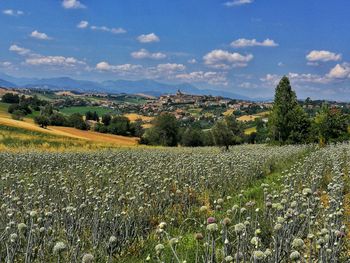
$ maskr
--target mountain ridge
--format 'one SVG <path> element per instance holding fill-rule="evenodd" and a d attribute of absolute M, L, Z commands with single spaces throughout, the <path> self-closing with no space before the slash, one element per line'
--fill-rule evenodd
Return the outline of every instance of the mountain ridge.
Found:
<path fill-rule="evenodd" d="M 4 74 L 0 74 L 0 86 L 11 88 L 30 88 L 34 89 L 36 88 L 58 90 L 66 90 L 82 92 L 95 92 L 118 93 L 126 93 L 130 94 L 143 93 L 148 95 L 157 96 L 176 93 L 177 89 L 186 93 L 198 95 L 209 95 L 226 97 L 231 99 L 252 100 L 251 98 L 242 95 L 227 91 L 207 89 L 200 89 L 193 85 L 188 83 L 168 84 L 149 79 L 137 80 L 108 80 L 100 82 L 94 81 L 74 79 L 70 77 L 38 78 L 17 78 Z"/>

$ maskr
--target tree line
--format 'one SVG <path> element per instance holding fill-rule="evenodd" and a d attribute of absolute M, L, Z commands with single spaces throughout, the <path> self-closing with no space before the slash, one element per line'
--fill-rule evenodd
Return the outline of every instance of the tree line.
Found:
<path fill-rule="evenodd" d="M 234 116 L 225 117 L 217 121 L 211 129 L 203 130 L 196 124 L 186 127 L 181 127 L 180 124 L 172 114 L 165 113 L 157 117 L 154 122 L 154 126 L 146 131 L 141 140 L 142 143 L 151 145 L 174 146 L 180 145 L 193 147 L 200 146 L 221 146 L 228 150 L 230 146 L 245 143 L 266 143 L 278 145 L 293 144 L 319 143 L 322 145 L 329 143 L 341 142 L 349 139 L 349 116 L 345 114 L 339 109 L 330 107 L 325 103 L 314 117 L 309 116 L 301 106 L 297 100 L 296 94 L 292 89 L 289 79 L 287 77 L 283 77 L 276 88 L 273 108 L 269 116 L 268 123 L 260 119 L 256 120 L 256 131 L 248 135 L 244 135 L 243 125 L 236 120 Z"/>

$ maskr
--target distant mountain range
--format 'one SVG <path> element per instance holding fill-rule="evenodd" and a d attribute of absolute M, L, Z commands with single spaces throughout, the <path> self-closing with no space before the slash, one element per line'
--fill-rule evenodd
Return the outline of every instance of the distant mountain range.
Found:
<path fill-rule="evenodd" d="M 189 83 L 173 84 L 167 84 L 148 79 L 144 80 L 130 81 L 132 80 L 111 80 L 100 82 L 73 79 L 68 77 L 48 78 L 39 79 L 33 78 L 17 78 L 4 74 L 0 73 L 0 86 L 10 88 L 30 88 L 58 90 L 65 90 L 83 92 L 102 92 L 115 94 L 122 93 L 133 94 L 142 93 L 147 95 L 156 96 L 167 94 L 172 94 L 179 90 L 185 93 L 200 95 L 207 95 L 220 96 L 233 99 L 248 100 L 252 100 L 251 98 L 238 94 L 226 91 L 205 89 L 200 89 Z"/>

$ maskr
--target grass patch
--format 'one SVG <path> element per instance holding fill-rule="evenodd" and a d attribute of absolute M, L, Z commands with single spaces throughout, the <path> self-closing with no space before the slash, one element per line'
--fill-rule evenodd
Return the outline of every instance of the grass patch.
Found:
<path fill-rule="evenodd" d="M 75 106 L 73 107 L 67 107 L 60 110 L 60 112 L 65 113 L 63 114 L 70 115 L 76 113 L 81 113 L 79 114 L 85 115 L 85 113 L 89 111 L 94 112 L 96 111 L 99 116 L 101 116 L 107 113 L 113 113 L 114 111 L 108 108 L 101 107 L 95 106 Z"/>

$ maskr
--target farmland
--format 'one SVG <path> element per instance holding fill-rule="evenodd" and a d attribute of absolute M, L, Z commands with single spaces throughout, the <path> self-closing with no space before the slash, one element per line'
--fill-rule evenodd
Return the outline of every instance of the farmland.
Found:
<path fill-rule="evenodd" d="M 21 262 L 48 262 L 81 262 L 81 258 L 93 256 L 96 262 L 214 262 L 297 262 L 301 257 L 322 262 L 346 262 L 348 254 L 349 191 L 350 185 L 349 172 L 350 147 L 347 143 L 323 148 L 312 146 L 291 146 L 275 147 L 252 145 L 233 147 L 230 152 L 222 152 L 216 148 L 193 149 L 189 148 L 145 148 L 121 149 L 112 151 L 51 153 L 26 152 L 17 154 L 6 152 L 0 153 L 1 189 L 2 197 L 0 215 L 0 261 Z"/>

